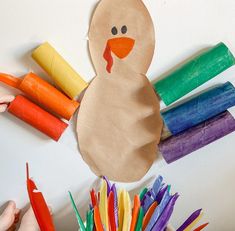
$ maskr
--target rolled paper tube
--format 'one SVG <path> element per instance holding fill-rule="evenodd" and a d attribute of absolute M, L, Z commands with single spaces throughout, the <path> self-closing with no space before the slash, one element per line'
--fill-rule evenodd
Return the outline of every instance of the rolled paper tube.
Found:
<path fill-rule="evenodd" d="M 33 100 L 35 102 L 39 104 L 46 109 L 65 119 L 69 120 L 75 112 L 79 105 L 78 102 L 70 99 L 54 87 L 33 73 L 30 73 L 24 76 L 24 78 L 16 78 L 12 76 L 6 74 L 0 73 L 0 81 L 8 85 L 16 88 L 20 90 Z"/>
<path fill-rule="evenodd" d="M 198 125 L 183 132 L 169 138 L 159 144 L 159 150 L 167 163 L 171 163 L 199 149 L 227 135 L 230 133 L 235 131 L 235 120 L 233 116 L 227 111 L 226 111 Z"/>
<path fill-rule="evenodd" d="M 224 84 L 207 91 L 180 105 L 165 112 L 161 113 L 163 118 L 164 122 L 171 133 L 171 134 L 175 135 L 194 126 L 215 116 L 225 111 L 231 107 L 235 106 L 235 89 L 233 85 L 229 82 Z"/>
<path fill-rule="evenodd" d="M 69 97 L 73 99 L 77 96 L 86 88 L 88 84 L 82 79 L 80 75 L 75 72 L 75 71 L 49 43 L 46 42 L 40 46 L 33 52 L 32 56 L 35 61 L 49 74 L 55 82 Z"/>
<path fill-rule="evenodd" d="M 52 115 L 24 97 L 25 96 L 18 95 L 15 99 L 15 100 L 11 102 L 8 108 L 8 112 L 9 112 L 20 119 L 29 124 L 35 128 L 53 139 L 53 140 L 58 141 L 62 134 L 64 132 L 68 125 L 56 117 Z"/>
<path fill-rule="evenodd" d="M 235 64 L 235 58 L 224 43 L 219 43 L 219 44 L 203 53 L 198 56 L 185 64 L 158 82 L 153 85 L 156 91 L 166 105 L 169 105 L 193 90 L 206 82 L 230 67 Z"/>

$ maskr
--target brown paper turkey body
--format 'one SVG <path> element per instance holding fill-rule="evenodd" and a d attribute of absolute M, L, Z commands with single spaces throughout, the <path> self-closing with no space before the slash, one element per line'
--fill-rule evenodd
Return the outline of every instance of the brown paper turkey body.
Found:
<path fill-rule="evenodd" d="M 136 181 L 143 177 L 149 169 L 157 156 L 156 149 L 159 142 L 162 128 L 162 121 L 160 115 L 160 110 L 159 101 L 148 79 L 145 75 L 151 62 L 154 51 L 155 43 L 154 29 L 152 21 L 148 11 L 141 0 L 102 0 L 97 7 L 91 22 L 89 33 L 89 47 L 92 59 L 97 75 L 93 80 L 86 91 L 81 103 L 78 117 L 77 128 L 79 145 L 82 156 L 91 169 L 99 176 L 104 175 L 113 180 L 128 182 Z"/>

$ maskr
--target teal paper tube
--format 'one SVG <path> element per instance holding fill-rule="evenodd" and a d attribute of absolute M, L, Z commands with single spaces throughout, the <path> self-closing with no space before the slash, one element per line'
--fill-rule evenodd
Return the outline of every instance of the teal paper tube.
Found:
<path fill-rule="evenodd" d="M 230 67 L 235 64 L 235 59 L 233 55 L 229 50 L 227 46 L 223 43 L 220 43 L 215 46 L 191 60 L 167 76 L 153 85 L 156 91 L 166 105 L 169 105 L 182 97 L 193 90 L 206 82 L 216 76 Z"/>

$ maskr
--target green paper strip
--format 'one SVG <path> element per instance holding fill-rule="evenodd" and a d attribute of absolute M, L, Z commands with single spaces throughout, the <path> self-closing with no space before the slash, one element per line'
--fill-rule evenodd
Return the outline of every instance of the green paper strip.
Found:
<path fill-rule="evenodd" d="M 141 201 L 148 190 L 147 188 L 143 188 L 139 194 L 140 199 Z"/>
<path fill-rule="evenodd" d="M 88 210 L 90 211 L 87 211 L 86 218 L 86 231 L 93 231 L 94 225 L 93 211 L 92 210 Z"/>
<path fill-rule="evenodd" d="M 142 207 L 140 207 L 139 214 L 138 213 L 138 218 L 136 226 L 135 231 L 141 231 L 142 229 L 143 224 L 144 212 Z"/>
<path fill-rule="evenodd" d="M 86 231 L 86 229 L 84 225 L 81 217 L 79 213 L 74 200 L 72 196 L 71 192 L 69 192 L 70 199 L 72 203 L 73 208 L 76 215 L 77 220 L 80 227 L 80 230 L 82 231 Z"/>
<path fill-rule="evenodd" d="M 166 105 L 169 105 L 182 97 L 193 90 L 216 76 L 230 67 L 235 64 L 235 58 L 224 43 L 219 43 L 214 47 L 201 54 L 195 58 L 191 60 L 158 82 L 154 84 L 155 91 L 156 91 Z"/>

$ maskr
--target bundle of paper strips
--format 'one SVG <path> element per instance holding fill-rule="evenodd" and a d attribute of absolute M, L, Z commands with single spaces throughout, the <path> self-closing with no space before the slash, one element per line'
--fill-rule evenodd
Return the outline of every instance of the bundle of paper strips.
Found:
<path fill-rule="evenodd" d="M 93 188 L 90 192 L 91 202 L 89 206 L 89 209 L 86 214 L 86 222 L 84 223 L 73 198 L 71 193 L 69 192 L 70 197 L 78 222 L 81 231 L 142 231 L 162 231 L 171 230 L 168 225 L 176 202 L 179 196 L 178 192 L 172 195 L 170 192 L 170 185 L 163 184 L 163 179 L 160 175 L 155 181 L 152 187 L 148 188 L 143 188 L 139 194 L 135 195 L 133 205 L 132 205 L 129 193 L 123 189 L 117 191 L 115 184 L 111 184 L 107 178 L 103 176 L 101 187 L 97 194 Z M 183 224 L 177 231 L 188 231 L 192 230 L 197 231 L 204 229 L 208 224 L 208 223 L 202 225 L 195 229 L 193 229 L 194 227 L 202 217 L 202 211 L 201 209 L 194 212 Z"/>
<path fill-rule="evenodd" d="M 105 177 L 103 177 L 100 189 L 97 194 L 93 188 L 90 192 L 90 197 L 91 201 L 86 216 L 86 220 L 84 223 L 71 192 L 69 194 L 79 227 L 81 231 L 174 231 L 169 225 L 169 221 L 173 213 L 176 202 L 179 196 L 178 192 L 174 194 L 170 193 L 171 186 L 164 183 L 162 176 L 158 176 L 151 188 L 146 187 L 141 190 L 139 194 L 134 196 L 133 207 L 132 205 L 129 193 L 123 189 L 118 190 L 115 184 L 113 184 Z M 41 231 L 56 231 L 55 226 L 44 196 L 30 177 L 28 164 L 26 164 L 27 188 L 31 205 Z M 202 209 L 199 209 L 190 215 L 190 217 L 175 231 L 199 231 L 204 229 L 209 223 L 202 224 L 198 228 L 194 228 L 203 216 Z"/>

